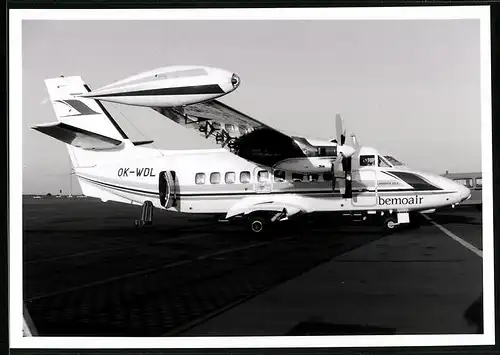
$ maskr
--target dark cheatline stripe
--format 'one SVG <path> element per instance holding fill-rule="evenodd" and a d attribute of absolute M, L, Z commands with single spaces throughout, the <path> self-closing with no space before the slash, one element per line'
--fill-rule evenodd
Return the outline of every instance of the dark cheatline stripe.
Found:
<path fill-rule="evenodd" d="M 159 193 L 145 190 L 138 189 L 117 185 L 106 183 L 99 181 L 87 178 L 79 175 L 78 177 L 98 185 L 109 188 L 123 191 L 131 193 L 139 193 L 157 197 L 159 197 Z M 248 192 L 220 193 L 199 193 L 177 194 L 177 197 L 214 197 L 235 196 L 239 196 L 244 197 L 244 196 L 265 194 L 267 193 L 260 193 L 253 191 Z M 269 193 L 272 194 L 316 194 L 331 195 L 331 190 L 316 191 L 312 190 L 313 191 L 276 191 Z M 392 189 L 390 190 L 384 190 L 378 192 L 403 192 L 416 191 L 407 189 L 405 190 Z M 339 194 L 340 190 L 336 190 L 335 194 Z M 435 190 L 431 191 L 426 192 L 435 192 Z M 369 192 L 376 192 L 374 191 L 366 191 Z M 423 190 L 418 192 L 424 192 Z"/>
<path fill-rule="evenodd" d="M 131 91 L 116 93 L 106 94 L 102 94 L 96 93 L 95 97 L 115 97 L 138 96 L 147 96 L 170 95 L 184 95 L 207 94 L 223 94 L 224 92 L 219 85 L 201 85 L 199 86 L 193 86 L 179 87 L 165 88 L 151 89 L 147 90 Z"/>
<path fill-rule="evenodd" d="M 118 124 L 112 117 L 99 100 L 95 100 L 98 105 L 103 112 L 113 125 L 122 137 L 124 139 L 128 139 L 128 137 Z M 84 84 L 85 89 L 89 92 L 91 92 L 91 90 L 88 85 Z"/>
<path fill-rule="evenodd" d="M 386 174 L 392 175 L 402 180 L 406 183 L 413 187 L 416 191 L 429 190 L 442 190 L 442 189 L 432 184 L 425 180 L 421 177 L 413 173 L 397 171 L 392 171 Z"/>

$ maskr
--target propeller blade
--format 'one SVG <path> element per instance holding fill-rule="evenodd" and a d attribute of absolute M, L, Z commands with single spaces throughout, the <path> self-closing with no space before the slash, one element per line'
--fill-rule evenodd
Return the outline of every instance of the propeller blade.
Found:
<path fill-rule="evenodd" d="M 343 126 L 343 120 L 340 114 L 336 114 L 336 135 L 338 144 L 343 145 L 344 145 L 345 141 L 345 134 L 346 132 Z"/>
<path fill-rule="evenodd" d="M 353 134 L 352 133 L 351 138 L 353 142 L 353 145 L 356 150 L 359 148 L 359 143 L 357 137 Z"/>
<path fill-rule="evenodd" d="M 332 183 L 331 182 L 332 189 L 332 193 L 336 192 L 335 191 L 335 175 L 334 162 L 332 162 L 331 167 L 331 171 L 332 181 L 331 179 Z"/>
<path fill-rule="evenodd" d="M 342 152 L 341 153 L 340 152 L 334 162 L 334 164 L 340 164 L 342 162 L 343 158 L 343 156 L 344 156 Z"/>

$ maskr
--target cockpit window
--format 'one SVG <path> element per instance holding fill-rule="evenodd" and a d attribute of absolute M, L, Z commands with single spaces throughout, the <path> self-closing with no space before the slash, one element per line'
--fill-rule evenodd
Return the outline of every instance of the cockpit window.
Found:
<path fill-rule="evenodd" d="M 361 155 L 360 158 L 360 166 L 375 166 L 375 156 L 373 155 Z"/>
<path fill-rule="evenodd" d="M 378 158 L 378 166 L 381 167 L 392 167 L 390 163 L 383 157 L 379 155 Z"/>
<path fill-rule="evenodd" d="M 384 157 L 388 162 L 394 166 L 400 166 L 404 165 L 404 164 L 393 157 L 389 155 L 385 155 Z"/>

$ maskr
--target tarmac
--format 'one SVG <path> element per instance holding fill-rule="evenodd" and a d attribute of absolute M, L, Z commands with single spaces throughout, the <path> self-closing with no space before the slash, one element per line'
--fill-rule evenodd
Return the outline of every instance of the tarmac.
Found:
<path fill-rule="evenodd" d="M 23 238 L 23 300 L 39 335 L 44 336 L 236 336 L 399 334 L 462 334 L 482 333 L 482 231 L 481 212 L 468 207 L 439 211 L 421 219 L 419 227 L 405 228 L 387 236 L 380 227 L 368 224 L 343 223 L 326 215 L 312 216 L 293 223 L 285 222 L 270 235 L 258 236 L 248 234 L 242 226 L 217 223 L 211 216 L 179 214 L 155 210 L 154 225 L 139 229 L 132 224 L 140 215 L 140 207 L 88 199 L 45 197 L 39 200 L 25 195 L 23 206 L 24 233 Z"/>

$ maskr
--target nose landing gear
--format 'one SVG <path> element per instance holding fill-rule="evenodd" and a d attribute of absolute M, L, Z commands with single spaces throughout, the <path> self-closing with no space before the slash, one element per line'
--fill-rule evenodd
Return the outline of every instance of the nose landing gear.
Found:
<path fill-rule="evenodd" d="M 397 228 L 399 224 L 398 223 L 396 216 L 392 216 L 394 215 L 387 217 L 383 222 L 383 226 L 385 231 L 388 232 L 394 232 Z"/>

